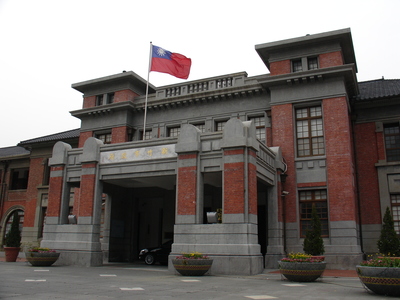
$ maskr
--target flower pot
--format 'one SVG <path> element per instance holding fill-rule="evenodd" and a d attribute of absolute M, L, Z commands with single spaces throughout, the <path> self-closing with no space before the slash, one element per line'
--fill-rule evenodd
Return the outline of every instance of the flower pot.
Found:
<path fill-rule="evenodd" d="M 210 268 L 214 260 L 210 259 L 172 259 L 172 262 L 175 268 L 181 275 L 186 276 L 201 276 L 205 274 Z"/>
<path fill-rule="evenodd" d="M 60 255 L 60 253 L 52 252 L 25 252 L 26 258 L 29 263 L 33 266 L 50 266 L 57 261 Z"/>
<path fill-rule="evenodd" d="M 377 294 L 383 295 L 394 296 L 400 296 L 400 268 L 394 267 L 372 267 L 356 265 L 356 270 L 360 280 L 368 289 Z"/>
<path fill-rule="evenodd" d="M 4 247 L 6 262 L 16 262 L 18 256 L 20 251 L 20 247 Z"/>
<path fill-rule="evenodd" d="M 278 261 L 281 274 L 291 281 L 300 282 L 310 282 L 314 281 L 319 278 L 322 274 L 326 267 L 326 262 L 292 262 Z"/>

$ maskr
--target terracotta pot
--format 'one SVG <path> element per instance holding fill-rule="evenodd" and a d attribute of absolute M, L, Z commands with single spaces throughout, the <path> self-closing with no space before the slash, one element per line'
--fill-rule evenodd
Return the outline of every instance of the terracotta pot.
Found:
<path fill-rule="evenodd" d="M 20 247 L 4 247 L 5 255 L 6 258 L 6 262 L 16 262 L 18 256 L 20 251 Z"/>
<path fill-rule="evenodd" d="M 50 266 L 57 261 L 60 255 L 60 253 L 52 252 L 25 252 L 25 255 L 28 262 L 33 266 Z"/>
<path fill-rule="evenodd" d="M 175 268 L 181 275 L 186 276 L 201 276 L 205 274 L 211 267 L 213 260 L 211 259 L 172 259 L 172 262 Z"/>
<path fill-rule="evenodd" d="M 368 289 L 377 294 L 383 295 L 394 296 L 400 297 L 400 268 L 392 267 L 372 267 L 356 265 L 356 270 L 360 280 Z"/>
<path fill-rule="evenodd" d="M 279 267 L 281 274 L 291 281 L 300 282 L 309 282 L 314 281 L 319 278 L 322 274 L 326 267 L 326 262 L 291 262 L 279 261 Z"/>

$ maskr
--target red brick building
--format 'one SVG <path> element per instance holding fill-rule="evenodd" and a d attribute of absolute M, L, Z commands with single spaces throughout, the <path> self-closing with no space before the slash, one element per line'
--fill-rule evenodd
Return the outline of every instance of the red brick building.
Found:
<path fill-rule="evenodd" d="M 326 260 L 331 268 L 352 268 L 367 253 L 375 253 L 385 207 L 392 208 L 396 229 L 400 233 L 400 80 L 357 81 L 357 67 L 350 29 L 335 31 L 258 45 L 254 48 L 270 73 L 252 77 L 243 72 L 161 87 L 149 86 L 146 131 L 143 125 L 145 107 L 146 81 L 131 71 L 74 84 L 71 87 L 83 93 L 83 108 L 70 113 L 81 120 L 81 128 L 21 142 L 17 147 L 0 148 L 1 218 L 1 237 L 5 234 L 13 211 L 20 211 L 23 243 L 37 242 L 62 252 L 59 264 L 99 265 L 107 261 L 135 261 L 140 249 L 173 240 L 171 257 L 183 252 L 203 252 L 214 258 L 212 274 L 258 274 L 264 267 L 273 268 L 285 253 L 302 251 L 302 243 L 310 221 L 311 206 L 315 203 L 322 223 Z M 209 218 L 217 215 L 219 220 L 211 222 Z"/>

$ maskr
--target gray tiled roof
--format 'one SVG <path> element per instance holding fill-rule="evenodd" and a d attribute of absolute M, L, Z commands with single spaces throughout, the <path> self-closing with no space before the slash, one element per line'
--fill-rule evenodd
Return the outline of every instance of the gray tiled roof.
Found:
<path fill-rule="evenodd" d="M 58 141 L 67 140 L 65 139 L 79 138 L 80 133 L 80 129 L 75 129 L 67 131 L 53 134 L 36 138 L 31 139 L 23 141 L 22 141 L 17 145 L 24 145 L 28 144 L 45 142 Z"/>
<path fill-rule="evenodd" d="M 386 80 L 382 78 L 382 79 L 367 81 L 363 82 L 359 82 L 359 88 L 360 94 L 356 98 L 357 101 L 364 100 L 370 100 L 378 98 L 383 98 L 396 96 L 400 96 L 400 79 L 394 79 Z"/>
<path fill-rule="evenodd" d="M 10 146 L 12 147 L 8 147 L 0 148 L 0 159 L 10 158 L 15 157 L 24 156 L 22 155 L 27 155 L 31 152 L 20 146 Z"/>

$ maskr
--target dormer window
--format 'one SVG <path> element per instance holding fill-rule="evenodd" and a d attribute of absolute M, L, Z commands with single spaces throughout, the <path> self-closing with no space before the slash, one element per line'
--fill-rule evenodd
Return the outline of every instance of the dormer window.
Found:
<path fill-rule="evenodd" d="M 317 57 L 311 57 L 307 59 L 308 65 L 308 70 L 311 70 L 318 69 L 318 61 Z"/>
<path fill-rule="evenodd" d="M 103 95 L 97 95 L 96 98 L 96 106 L 100 106 L 103 105 L 103 97 L 104 99 Z"/>
<path fill-rule="evenodd" d="M 296 59 L 298 60 L 293 60 L 292 63 L 292 71 L 295 72 L 299 72 L 303 71 L 302 63 L 301 59 Z"/>
<path fill-rule="evenodd" d="M 106 104 L 110 104 L 114 102 L 114 97 L 115 93 L 106 93 L 108 94 L 104 94 L 98 95 L 96 97 L 96 106 L 100 106 Z"/>
<path fill-rule="evenodd" d="M 109 104 L 113 103 L 114 101 L 114 97 L 115 93 L 108 93 L 107 95 L 107 99 L 106 103 Z"/>
<path fill-rule="evenodd" d="M 310 70 L 314 70 L 319 68 L 318 63 L 318 57 L 316 56 L 314 57 L 305 57 L 293 60 L 292 61 L 292 72 L 300 72 Z"/>

